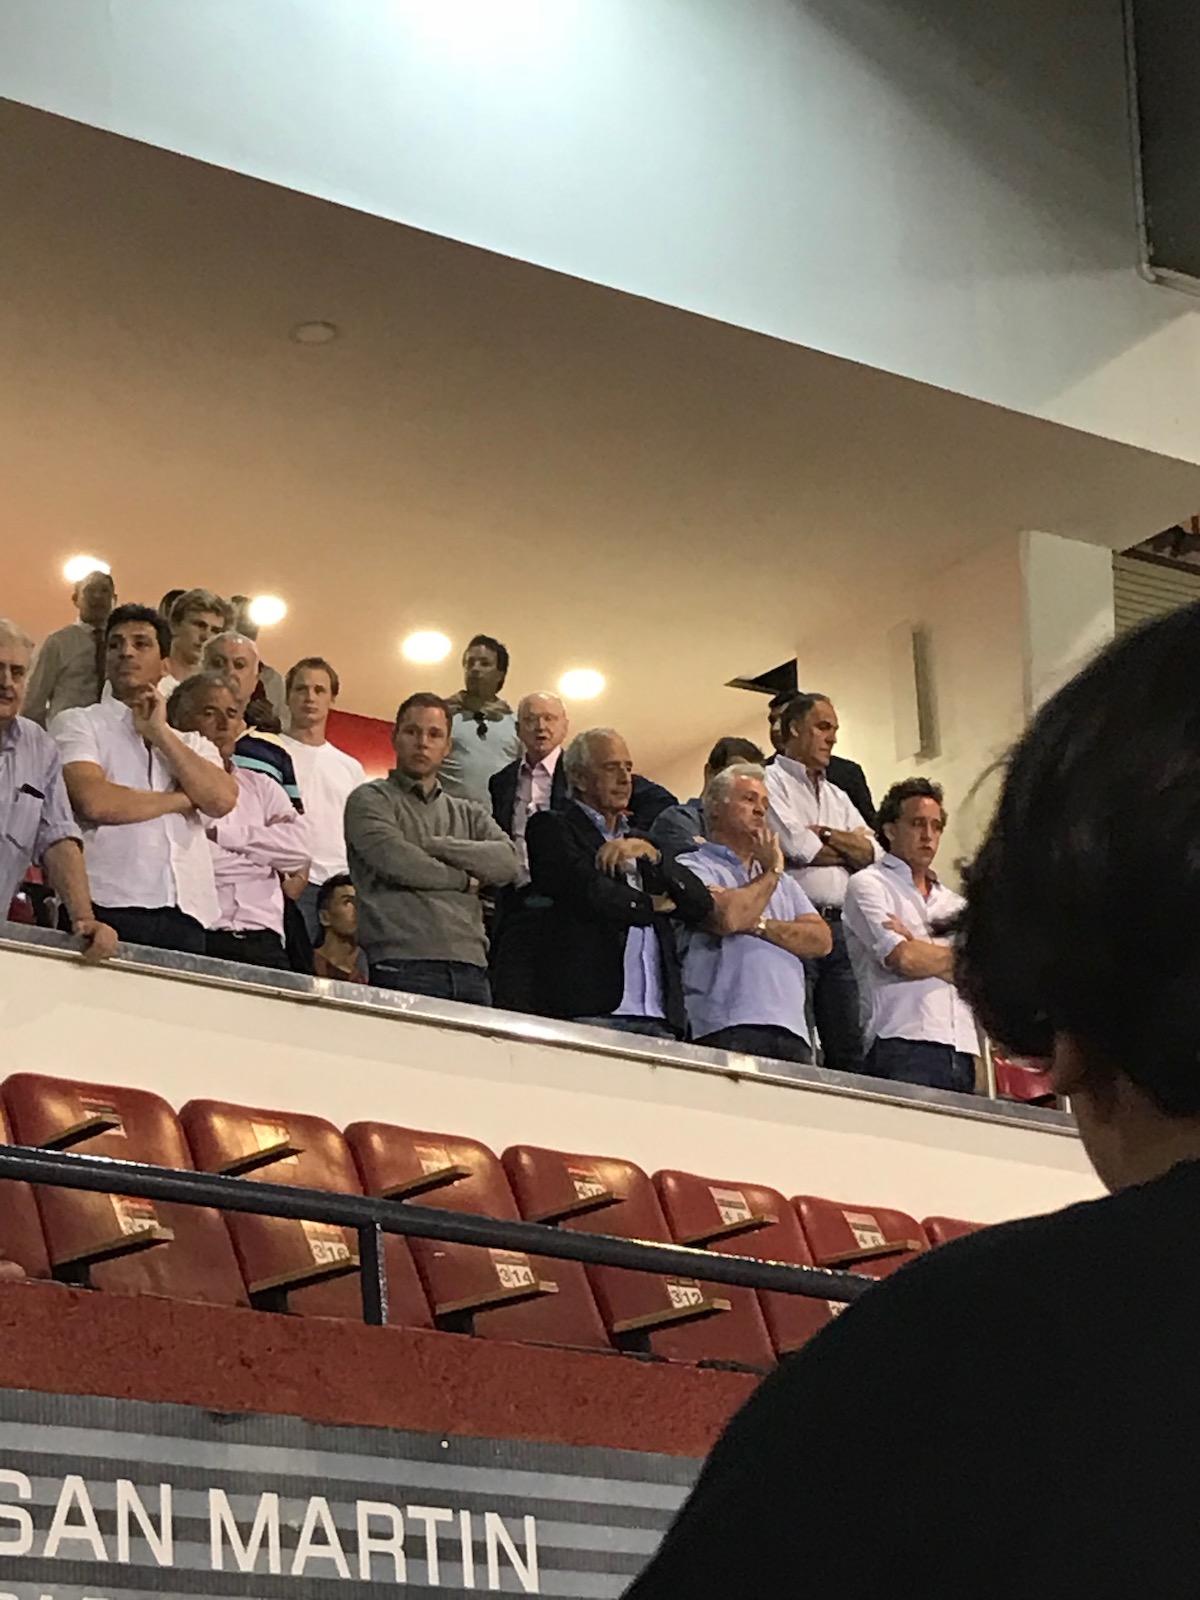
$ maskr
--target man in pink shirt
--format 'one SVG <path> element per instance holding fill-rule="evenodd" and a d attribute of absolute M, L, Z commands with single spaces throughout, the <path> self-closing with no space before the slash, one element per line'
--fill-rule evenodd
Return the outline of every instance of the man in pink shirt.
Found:
<path fill-rule="evenodd" d="M 189 678 L 172 692 L 167 715 L 172 727 L 201 734 L 215 745 L 226 767 L 237 779 L 240 799 L 232 812 L 207 826 L 220 914 L 216 924 L 206 934 L 206 953 L 211 957 L 280 970 L 290 970 L 283 937 L 284 902 L 281 876 L 308 867 L 304 823 L 278 782 L 264 773 L 233 765 L 234 748 L 245 729 L 237 697 L 228 681 L 218 672 L 202 672 Z"/>

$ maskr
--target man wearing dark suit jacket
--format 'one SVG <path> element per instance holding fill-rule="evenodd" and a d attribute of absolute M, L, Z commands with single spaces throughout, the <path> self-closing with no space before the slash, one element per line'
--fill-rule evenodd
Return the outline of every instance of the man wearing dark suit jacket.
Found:
<path fill-rule="evenodd" d="M 830 757 L 827 772 L 829 782 L 844 792 L 870 828 L 876 827 L 876 810 L 865 774 L 860 764 L 835 754 Z M 798 692 L 786 692 L 772 698 L 768 706 L 770 739 L 776 755 L 783 753 L 784 744 L 781 728 L 783 712 L 796 697 Z M 809 695 L 810 698 L 827 699 L 822 695 Z M 766 764 L 771 765 L 774 760 L 773 756 Z"/>
<path fill-rule="evenodd" d="M 671 918 L 697 926 L 711 913 L 712 901 L 706 886 L 687 869 L 666 861 L 655 845 L 628 824 L 633 784 L 632 762 L 625 741 L 612 729 L 593 729 L 577 735 L 561 759 L 572 797 L 565 809 L 541 811 L 528 818 L 526 836 L 533 893 L 550 899 L 544 947 L 544 1008 L 547 1014 L 662 1038 L 680 1038 L 685 1026 L 679 968 Z"/>

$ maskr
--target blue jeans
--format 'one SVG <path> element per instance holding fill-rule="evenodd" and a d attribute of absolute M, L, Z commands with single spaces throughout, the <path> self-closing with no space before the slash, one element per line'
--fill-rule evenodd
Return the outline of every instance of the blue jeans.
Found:
<path fill-rule="evenodd" d="M 893 1037 L 876 1039 L 865 1061 L 865 1072 L 870 1076 L 921 1085 L 942 1090 L 969 1094 L 975 1091 L 975 1058 L 968 1053 L 955 1051 L 951 1045 Z"/>
<path fill-rule="evenodd" d="M 678 1034 L 663 1018 L 610 1014 L 601 1016 L 587 1016 L 571 1019 L 578 1023 L 661 1039 L 678 1040 Z"/>
<path fill-rule="evenodd" d="M 803 1038 L 787 1029 L 776 1025 L 740 1024 L 722 1029 L 694 1041 L 703 1046 L 752 1055 L 779 1063 L 812 1064 L 812 1050 Z"/>
<path fill-rule="evenodd" d="M 491 992 L 486 968 L 463 962 L 418 959 L 384 961 L 371 964 L 369 974 L 371 984 L 389 989 L 483 1006 L 491 1006 Z"/>
<path fill-rule="evenodd" d="M 861 1028 L 859 993 L 846 941 L 844 926 L 839 916 L 829 921 L 833 949 L 827 956 L 805 961 L 809 1000 L 820 1044 L 822 1067 L 845 1072 L 863 1072 L 864 1041 Z"/>

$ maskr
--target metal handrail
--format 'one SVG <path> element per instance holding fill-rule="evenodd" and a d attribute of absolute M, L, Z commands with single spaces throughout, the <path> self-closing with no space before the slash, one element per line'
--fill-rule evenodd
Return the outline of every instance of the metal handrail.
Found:
<path fill-rule="evenodd" d="M 387 1322 L 387 1289 L 383 1234 L 410 1236 L 633 1270 L 700 1278 L 712 1282 L 848 1303 L 857 1300 L 876 1280 L 859 1275 L 606 1235 L 566 1231 L 544 1223 L 506 1220 L 378 1198 L 281 1185 L 222 1174 L 178 1170 L 101 1156 L 10 1145 L 0 1147 L 0 1178 L 31 1183 L 347 1227 L 357 1231 L 364 1321 L 378 1325 Z"/>

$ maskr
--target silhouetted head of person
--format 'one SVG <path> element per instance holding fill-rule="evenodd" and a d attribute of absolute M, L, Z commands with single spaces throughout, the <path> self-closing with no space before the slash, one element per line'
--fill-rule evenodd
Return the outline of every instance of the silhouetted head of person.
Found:
<path fill-rule="evenodd" d="M 967 906 L 958 923 L 957 984 L 993 1040 L 1019 1055 L 1048 1058 L 1058 1093 L 1070 1095 L 1087 1152 L 1105 1184 L 1114 1189 L 1153 1179 L 1181 1160 L 1200 1157 L 1200 678 L 1200 605 L 1193 604 L 1116 641 L 1042 707 L 1012 754 L 995 817 L 966 878 Z"/>

